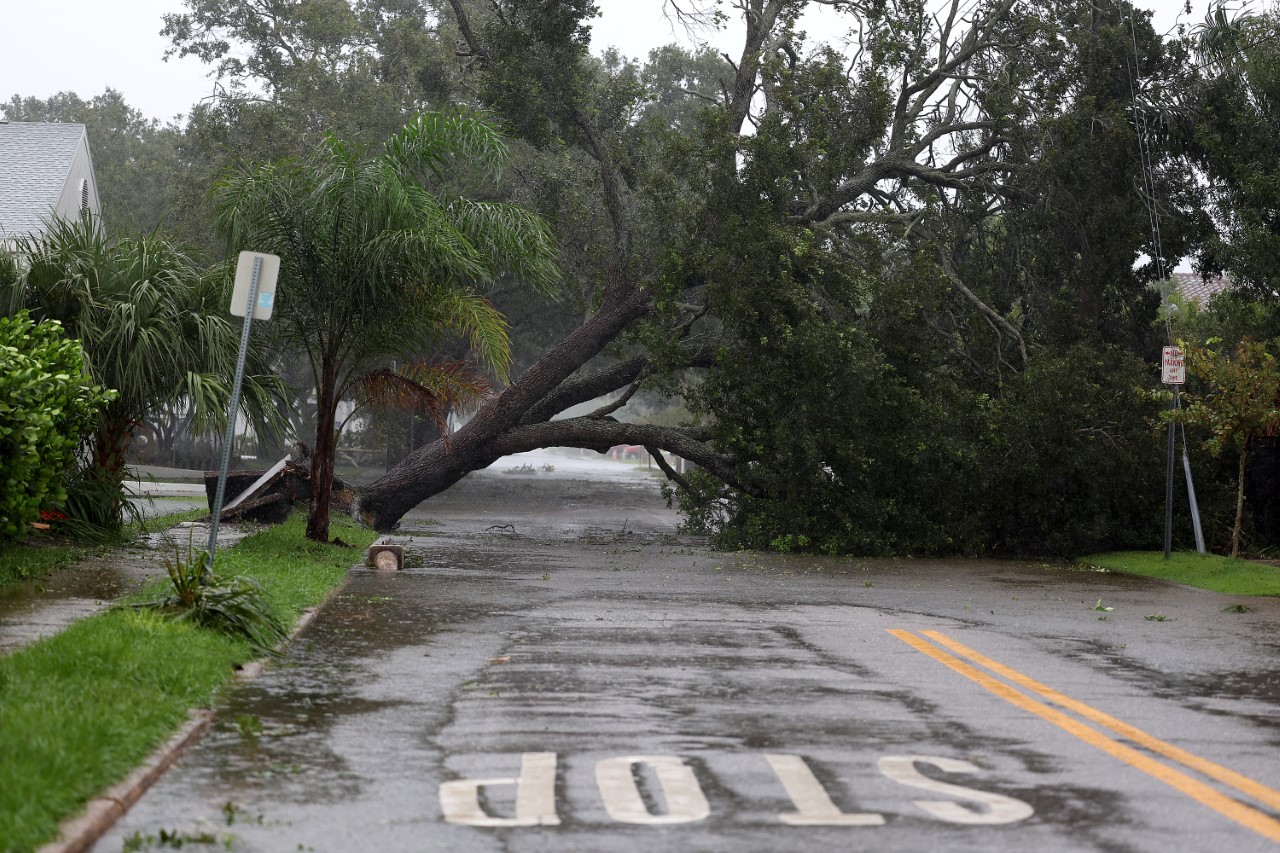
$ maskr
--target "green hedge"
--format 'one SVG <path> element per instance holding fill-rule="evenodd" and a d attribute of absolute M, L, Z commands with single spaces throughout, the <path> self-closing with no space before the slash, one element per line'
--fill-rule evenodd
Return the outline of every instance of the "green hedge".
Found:
<path fill-rule="evenodd" d="M 97 409 L 114 395 L 92 384 L 79 343 L 67 338 L 59 323 L 52 321 L 35 323 L 24 310 L 13 317 L 0 317 L 0 540 L 24 538 L 29 523 L 39 517 L 40 509 L 52 507 L 65 499 L 64 477 L 73 467 L 82 436 L 93 428 Z"/>

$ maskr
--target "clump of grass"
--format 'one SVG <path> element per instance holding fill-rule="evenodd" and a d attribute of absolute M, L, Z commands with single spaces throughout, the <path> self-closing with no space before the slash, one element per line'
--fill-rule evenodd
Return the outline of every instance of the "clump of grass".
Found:
<path fill-rule="evenodd" d="M 257 654 L 271 655 L 288 634 L 286 628 L 267 598 L 266 591 L 258 581 L 246 574 L 229 577 L 206 573 L 208 554 L 203 551 L 194 554 L 190 540 L 185 561 L 175 547 L 174 558 L 163 561 L 170 580 L 170 587 L 160 592 L 146 595 L 129 603 L 129 607 L 170 613 L 178 621 L 190 621 L 200 626 L 215 629 L 246 640 Z"/>
<path fill-rule="evenodd" d="M 1080 557 L 1077 562 L 1083 565 L 1167 580 L 1233 595 L 1264 596 L 1280 596 L 1280 569 L 1248 561 L 1209 554 L 1203 555 L 1190 552 L 1175 552 L 1168 561 L 1164 559 L 1162 552 L 1114 552 Z"/>

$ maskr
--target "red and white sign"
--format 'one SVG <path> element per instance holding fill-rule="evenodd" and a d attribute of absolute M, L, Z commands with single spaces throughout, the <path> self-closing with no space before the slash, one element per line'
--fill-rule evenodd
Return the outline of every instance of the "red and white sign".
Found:
<path fill-rule="evenodd" d="M 1186 371 L 1183 351 L 1179 347 L 1173 346 L 1163 347 L 1162 368 L 1162 383 L 1178 385 L 1185 384 Z"/>

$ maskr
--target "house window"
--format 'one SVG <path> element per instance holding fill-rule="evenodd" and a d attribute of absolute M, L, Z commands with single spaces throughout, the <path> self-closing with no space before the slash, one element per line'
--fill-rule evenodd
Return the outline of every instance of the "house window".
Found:
<path fill-rule="evenodd" d="M 81 202 L 80 207 L 82 216 L 87 218 L 90 214 L 90 208 L 89 187 L 87 179 L 82 179 L 80 187 Z"/>

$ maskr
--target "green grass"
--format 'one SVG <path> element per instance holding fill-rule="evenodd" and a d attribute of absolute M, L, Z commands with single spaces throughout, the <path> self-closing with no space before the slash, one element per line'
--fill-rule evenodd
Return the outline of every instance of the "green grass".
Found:
<path fill-rule="evenodd" d="M 148 532 L 163 531 L 183 522 L 199 520 L 210 515 L 210 511 L 203 508 L 182 510 L 135 520 L 124 526 L 128 537 L 133 537 Z"/>
<path fill-rule="evenodd" d="M 1264 596 L 1280 596 L 1280 568 L 1210 554 L 1202 555 L 1191 552 L 1174 552 L 1166 562 L 1162 552 L 1115 552 L 1081 557 L 1077 562 L 1089 566 L 1161 579 L 1233 595 Z"/>
<path fill-rule="evenodd" d="M 172 621 L 157 613 L 119 608 L 76 623 L 61 633 L 0 659 L 0 849 L 7 853 L 32 850 L 55 835 L 58 824 L 98 793 L 127 774 L 183 723 L 190 708 L 209 707 L 233 674 L 233 667 L 252 658 L 248 644 L 219 633 Z M 334 519 L 332 533 L 357 546 L 351 549 L 313 544 L 304 540 L 305 519 L 297 514 L 285 524 L 259 532 L 217 556 L 218 573 L 253 575 L 263 583 L 289 625 L 303 609 L 320 603 L 342 579 L 376 536 L 344 519 Z"/>
<path fill-rule="evenodd" d="M 26 542 L 28 543 L 7 543 L 0 546 L 0 588 L 27 580 L 40 578 L 79 559 L 84 553 L 84 549 L 60 543 Z"/>

